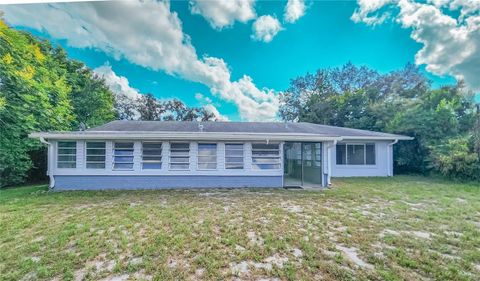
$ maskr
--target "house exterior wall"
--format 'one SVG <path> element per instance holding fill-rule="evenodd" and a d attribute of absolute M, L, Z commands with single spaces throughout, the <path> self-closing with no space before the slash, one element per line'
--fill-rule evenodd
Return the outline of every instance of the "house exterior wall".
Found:
<path fill-rule="evenodd" d="M 393 141 L 376 141 L 354 140 L 345 141 L 345 142 L 354 144 L 375 143 L 375 165 L 338 165 L 336 161 L 336 146 L 332 144 L 332 155 L 330 160 L 331 162 L 331 177 L 366 177 L 389 176 L 393 175 L 393 161 L 390 160 L 393 159 L 392 148 L 390 145 Z"/>
<path fill-rule="evenodd" d="M 169 168 L 170 154 L 170 141 L 162 141 L 162 164 L 161 169 L 142 169 L 142 140 L 128 141 L 134 143 L 134 162 L 132 170 L 113 170 L 113 156 L 114 140 L 100 140 L 105 142 L 105 169 L 92 169 L 86 167 L 86 140 L 76 140 L 76 168 L 58 168 L 57 157 L 59 140 L 49 140 L 52 147 L 52 158 L 50 170 L 54 179 L 54 190 L 113 189 L 139 189 L 162 188 L 191 188 L 224 187 L 228 188 L 243 187 L 283 187 L 283 164 L 279 169 L 263 170 L 252 168 L 252 142 L 243 142 L 203 141 L 207 143 L 217 143 L 217 170 L 202 170 L 197 168 L 198 144 L 203 142 L 190 142 L 190 158 L 188 170 L 173 170 Z M 244 143 L 244 169 L 225 169 L 225 143 Z M 280 153 L 280 163 L 283 163 L 283 143 L 279 143 Z M 171 142 L 183 142 L 180 140 Z"/>
<path fill-rule="evenodd" d="M 278 188 L 282 187 L 282 176 L 237 176 L 233 175 L 225 176 L 191 175 L 187 176 L 161 175 L 136 176 L 132 175 L 125 175 L 121 176 L 117 175 L 65 175 L 61 176 L 55 176 L 55 190 L 59 191 L 74 190 L 93 190 L 126 189 L 130 190 L 137 189 L 167 189 L 190 188 L 240 188 L 244 187 L 265 188 Z"/>

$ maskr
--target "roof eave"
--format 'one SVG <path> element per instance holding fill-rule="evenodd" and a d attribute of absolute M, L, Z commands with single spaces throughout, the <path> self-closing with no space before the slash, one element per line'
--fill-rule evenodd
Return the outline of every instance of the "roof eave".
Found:
<path fill-rule="evenodd" d="M 191 133 L 189 132 L 88 132 L 85 131 L 81 132 L 74 132 L 56 133 L 42 132 L 32 133 L 28 136 L 32 138 L 59 139 L 66 140 L 74 140 L 87 139 L 100 140 L 104 139 L 129 140 L 139 139 L 146 140 L 153 139 L 176 140 L 253 140 L 288 141 L 294 141 L 298 140 L 311 141 L 328 141 L 341 140 L 341 137 L 335 136 L 328 136 L 312 134 L 306 134 L 254 133 L 224 133 L 202 132 Z"/>

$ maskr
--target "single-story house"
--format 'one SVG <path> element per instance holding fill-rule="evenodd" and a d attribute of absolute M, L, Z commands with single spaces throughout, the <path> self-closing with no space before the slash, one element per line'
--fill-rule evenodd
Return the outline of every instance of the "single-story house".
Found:
<path fill-rule="evenodd" d="M 43 132 L 33 133 L 29 136 L 48 144 L 48 174 L 50 178 L 50 186 L 56 190 L 129 189 L 191 188 L 280 187 L 321 187 L 329 185 L 331 177 L 372 176 L 393 176 L 393 145 L 400 140 L 412 140 L 407 136 L 309 123 L 255 122 L 188 122 L 166 121 L 114 121 L 104 125 L 83 131 L 65 132 Z"/>

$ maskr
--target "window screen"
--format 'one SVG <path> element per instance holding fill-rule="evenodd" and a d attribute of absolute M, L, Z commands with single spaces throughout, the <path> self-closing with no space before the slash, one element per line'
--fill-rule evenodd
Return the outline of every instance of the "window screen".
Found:
<path fill-rule="evenodd" d="M 225 144 L 225 168 L 228 169 L 243 169 L 244 167 L 244 146 L 245 145 L 241 144 L 229 143 L 231 144 Z"/>
<path fill-rule="evenodd" d="M 105 142 L 87 142 L 86 145 L 86 168 L 95 169 L 104 169 L 105 167 L 105 159 L 106 149 Z"/>
<path fill-rule="evenodd" d="M 190 144 L 188 143 L 171 143 L 170 146 L 170 169 L 183 170 L 188 170 L 189 168 L 189 160 Z"/>
<path fill-rule="evenodd" d="M 142 169 L 161 169 L 162 163 L 162 142 L 143 142 L 142 145 Z"/>
<path fill-rule="evenodd" d="M 133 157 L 134 149 L 134 143 L 132 142 L 120 142 L 114 144 L 113 161 L 114 159 L 113 167 L 114 169 L 121 170 L 131 170 L 133 169 L 133 165 L 134 155 Z"/>
<path fill-rule="evenodd" d="M 217 144 L 213 143 L 201 143 L 199 144 L 198 145 L 198 169 L 216 169 L 217 167 Z"/>
<path fill-rule="evenodd" d="M 76 168 L 76 141 L 59 141 L 58 143 L 57 156 L 57 167 L 60 168 Z"/>
<path fill-rule="evenodd" d="M 252 167 L 255 169 L 280 169 L 280 155 L 279 144 L 252 144 Z"/>

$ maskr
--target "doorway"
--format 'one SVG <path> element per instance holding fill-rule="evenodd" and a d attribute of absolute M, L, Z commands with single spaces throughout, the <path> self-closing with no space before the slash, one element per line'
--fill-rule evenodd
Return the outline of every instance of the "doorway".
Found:
<path fill-rule="evenodd" d="M 322 144 L 319 142 L 286 142 L 284 145 L 284 187 L 322 187 Z"/>

